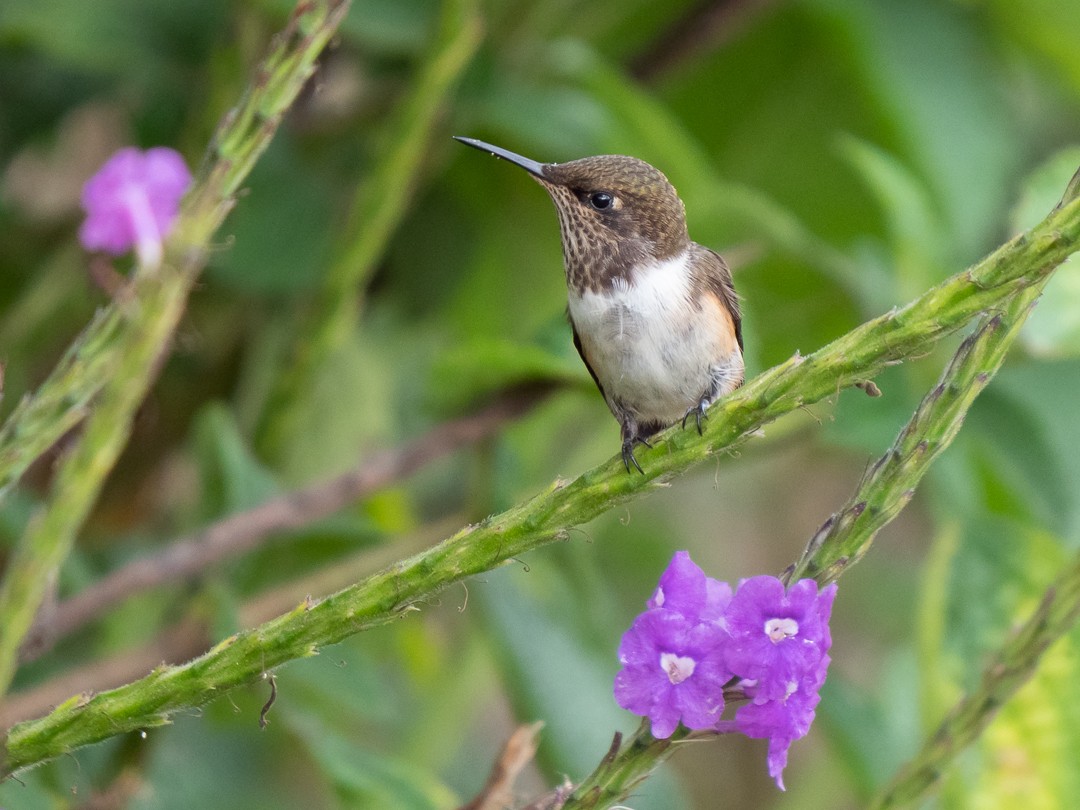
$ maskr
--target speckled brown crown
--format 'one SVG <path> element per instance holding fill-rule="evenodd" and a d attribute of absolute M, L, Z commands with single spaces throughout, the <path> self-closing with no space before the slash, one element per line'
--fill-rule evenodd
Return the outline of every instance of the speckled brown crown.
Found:
<path fill-rule="evenodd" d="M 578 290 L 598 291 L 610 286 L 615 278 L 624 277 L 638 264 L 666 259 L 684 250 L 688 243 L 684 206 L 675 189 L 662 172 L 642 160 L 621 154 L 589 157 L 565 163 L 542 165 L 542 176 L 535 175 L 553 198 L 559 217 L 568 284 Z M 599 191 L 611 193 L 617 200 L 616 209 L 603 212 L 590 208 L 587 201 L 590 194 Z"/>

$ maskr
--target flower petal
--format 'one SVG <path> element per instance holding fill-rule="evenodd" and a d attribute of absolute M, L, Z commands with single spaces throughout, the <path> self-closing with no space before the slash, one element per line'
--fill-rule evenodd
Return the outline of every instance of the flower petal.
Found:
<path fill-rule="evenodd" d="M 181 156 L 170 148 L 156 147 L 144 153 L 133 147 L 126 147 L 115 153 L 83 187 L 82 204 L 88 216 L 79 230 L 80 241 L 87 250 L 103 250 L 118 256 L 138 245 L 141 259 L 160 256 L 161 243 L 172 227 L 178 212 L 179 201 L 191 182 L 191 176 Z"/>

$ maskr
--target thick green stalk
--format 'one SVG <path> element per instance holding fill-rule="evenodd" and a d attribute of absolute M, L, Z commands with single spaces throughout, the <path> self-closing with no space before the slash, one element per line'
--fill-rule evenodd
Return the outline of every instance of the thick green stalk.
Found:
<path fill-rule="evenodd" d="M 166 723 L 171 712 L 203 704 L 237 685 L 257 681 L 264 672 L 370 627 L 389 622 L 416 608 L 415 602 L 465 577 L 499 566 L 528 551 L 566 536 L 567 531 L 721 450 L 730 448 L 773 419 L 874 375 L 886 365 L 926 350 L 936 339 L 959 328 L 975 314 L 1002 305 L 1008 298 L 1041 281 L 1080 244 L 1080 201 L 1073 201 L 969 270 L 943 282 L 907 306 L 865 324 L 808 357 L 796 357 L 759 376 L 713 408 L 703 436 L 676 428 L 666 432 L 654 450 L 639 453 L 646 475 L 628 475 L 616 457 L 572 482 L 558 481 L 535 498 L 462 531 L 438 545 L 320 601 L 304 603 L 286 615 L 224 641 L 202 656 L 184 665 L 160 668 L 146 678 L 101 694 L 76 696 L 44 718 L 20 724 L 9 730 L 3 773 L 16 770 L 120 733 Z"/>
<path fill-rule="evenodd" d="M 371 176 L 360 185 L 342 232 L 347 236 L 331 264 L 307 326 L 297 331 L 303 339 L 296 349 L 296 358 L 280 376 L 266 409 L 266 421 L 260 432 L 260 447 L 272 457 L 278 455 L 283 445 L 296 435 L 294 403 L 312 389 L 313 379 L 327 359 L 345 343 L 359 316 L 361 295 L 401 220 L 424 168 L 439 116 L 454 85 L 470 61 L 482 38 L 481 18 L 475 0 L 449 0 L 442 5 L 437 30 L 416 77 L 381 139 L 383 147 Z"/>
<path fill-rule="evenodd" d="M 186 199 L 160 268 L 139 267 L 130 285 L 119 294 L 109 309 L 94 320 L 37 396 L 13 415 L 7 434 L 14 443 L 1 455 L 15 461 L 6 468 L 7 481 L 15 480 L 34 452 L 41 452 L 61 435 L 53 430 L 50 417 L 68 430 L 83 413 L 93 396 L 98 396 L 81 436 L 62 461 L 44 506 L 28 525 L 0 584 L 0 695 L 6 691 L 16 670 L 18 649 L 61 563 L 67 557 L 77 532 L 96 499 L 102 483 L 127 440 L 133 416 L 154 378 L 157 362 L 165 352 L 208 249 L 208 242 L 233 204 L 233 194 L 268 143 L 284 113 L 314 68 L 314 61 L 335 30 L 347 7 L 347 2 L 302 2 L 262 65 L 255 85 L 219 129 L 207 162 Z"/>
<path fill-rule="evenodd" d="M 933 788 L 945 770 L 964 748 L 974 742 L 1000 709 L 1033 675 L 1043 654 L 1056 641 L 1072 629 L 1080 618 L 1080 554 L 1048 588 L 1035 612 L 1024 624 L 1014 631 L 984 669 L 979 685 L 956 704 L 911 762 L 904 766 L 868 806 L 879 810 L 908 806 L 922 800 Z"/>

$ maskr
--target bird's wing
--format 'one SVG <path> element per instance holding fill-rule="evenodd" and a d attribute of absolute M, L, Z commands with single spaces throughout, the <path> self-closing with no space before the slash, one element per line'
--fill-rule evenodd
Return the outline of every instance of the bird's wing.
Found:
<path fill-rule="evenodd" d="M 701 254 L 704 261 L 698 265 L 708 286 L 723 302 L 732 316 L 736 337 L 740 350 L 744 349 L 741 325 L 741 313 L 739 303 L 739 298 L 734 288 L 730 270 L 722 257 L 711 249 L 700 246 Z"/>
<path fill-rule="evenodd" d="M 589 372 L 601 394 L 606 399 L 606 395 L 602 386 L 583 349 L 580 337 L 572 318 L 569 318 L 573 336 L 573 342 L 584 364 Z"/>

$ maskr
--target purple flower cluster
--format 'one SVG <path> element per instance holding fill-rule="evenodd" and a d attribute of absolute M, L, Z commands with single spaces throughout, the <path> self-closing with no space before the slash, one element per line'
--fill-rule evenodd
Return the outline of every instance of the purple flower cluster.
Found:
<path fill-rule="evenodd" d="M 142 152 L 132 146 L 117 151 L 83 187 L 82 204 L 88 215 L 79 232 L 80 241 L 87 250 L 102 250 L 119 256 L 135 246 L 141 264 L 155 267 L 161 259 L 163 241 L 170 231 L 178 213 L 179 201 L 191 183 L 191 175 L 180 154 L 170 148 L 158 147 Z"/>
<path fill-rule="evenodd" d="M 619 706 L 650 719 L 653 736 L 668 738 L 680 723 L 693 730 L 739 731 L 753 738 L 769 738 L 768 771 L 783 790 L 782 774 L 791 743 L 809 731 L 827 671 L 831 638 L 828 623 L 836 590 L 835 584 L 819 590 L 814 580 L 802 580 L 787 589 L 777 577 L 761 576 L 741 581 L 734 594 L 727 584 L 707 577 L 685 551 L 679 551 L 666 569 L 648 606 L 624 635 L 618 652 L 622 668 L 615 678 L 614 693 Z M 734 721 L 722 721 L 726 684 L 743 693 L 749 701 L 737 709 Z"/>

